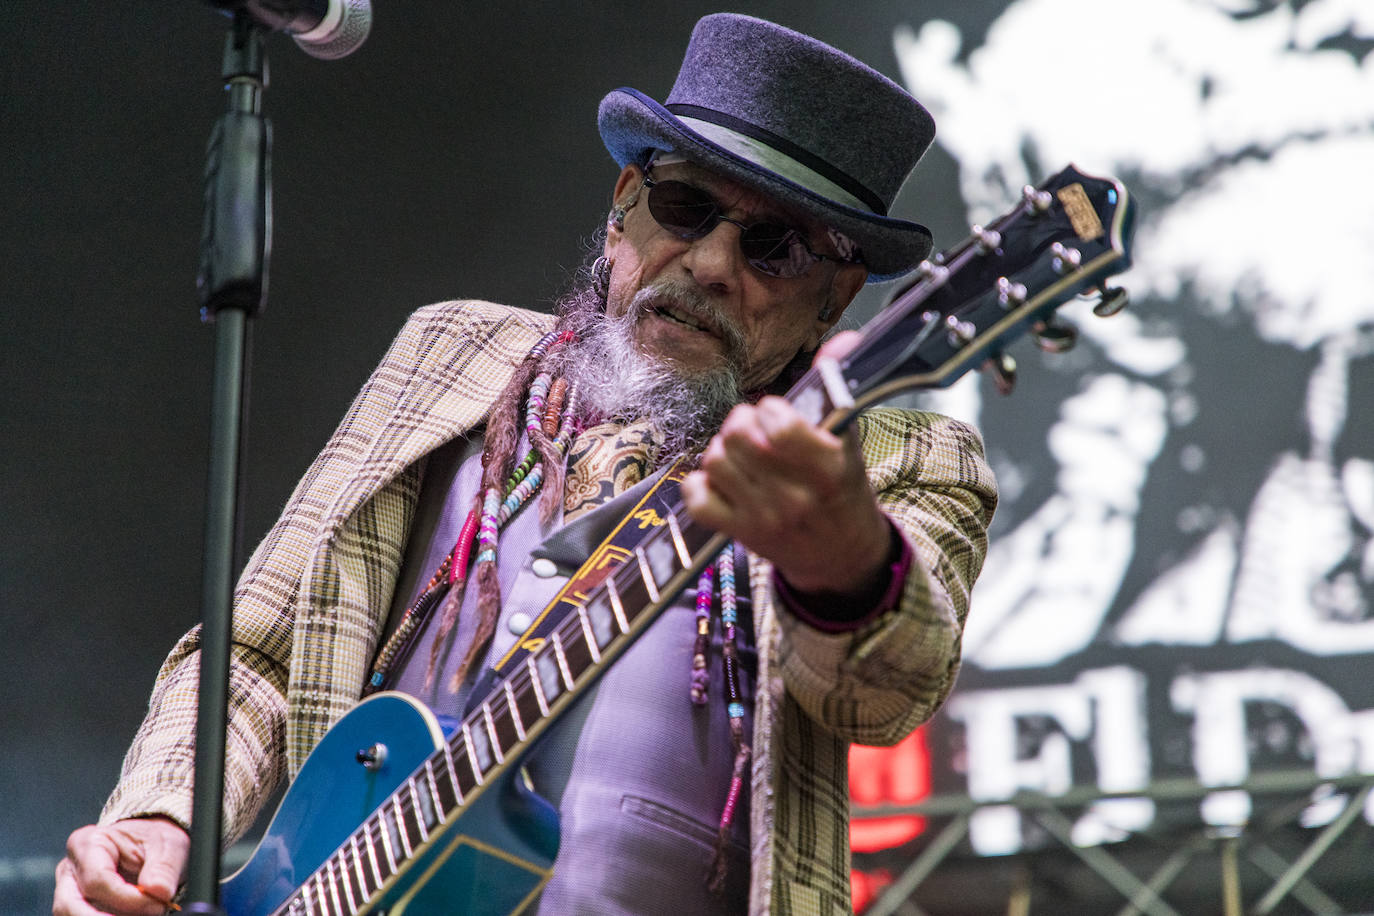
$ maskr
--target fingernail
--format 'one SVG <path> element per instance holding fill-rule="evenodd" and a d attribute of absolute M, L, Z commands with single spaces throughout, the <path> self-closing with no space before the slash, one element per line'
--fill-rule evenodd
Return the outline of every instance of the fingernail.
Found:
<path fill-rule="evenodd" d="M 165 899 L 139 884 L 135 884 L 135 888 L 141 893 L 163 906 L 173 911 L 180 911 L 181 907 L 177 904 L 169 899 Z"/>

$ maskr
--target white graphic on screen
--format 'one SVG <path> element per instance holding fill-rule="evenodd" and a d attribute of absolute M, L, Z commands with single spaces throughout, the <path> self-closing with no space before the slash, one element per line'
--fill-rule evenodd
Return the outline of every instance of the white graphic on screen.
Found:
<path fill-rule="evenodd" d="M 1064 163 L 1125 177 L 1141 204 L 1133 269 L 1119 279 L 1141 307 L 1106 320 L 1069 305 L 1090 355 L 1069 354 L 1078 377 L 1047 422 L 1045 449 L 1054 475 L 1032 499 L 1021 495 L 1038 472 L 999 439 L 975 379 L 930 399 L 933 406 L 983 425 L 1014 523 L 995 532 L 965 637 L 965 661 L 975 671 L 1008 673 L 1072 662 L 1082 652 L 1108 645 L 1126 660 L 1133 649 L 1278 643 L 1318 660 L 1374 651 L 1374 444 L 1349 431 L 1369 408 L 1351 393 L 1352 378 L 1374 370 L 1374 55 L 1374 5 L 1360 0 L 1314 0 L 1297 6 L 1244 0 L 1016 0 L 993 22 L 978 47 L 967 49 L 958 28 L 940 20 L 897 30 L 895 45 L 903 79 L 939 122 L 938 144 L 956 160 L 970 223 L 983 223 Z M 1071 774 L 1063 740 L 1092 746 L 1108 718 L 1149 730 L 1142 690 L 1099 695 L 1101 683 L 1128 683 L 1127 668 L 1085 669 L 1061 686 L 959 691 L 947 711 L 967 732 L 969 792 L 997 800 L 1021 787 L 1060 792 Z M 1176 715 L 1195 721 L 1190 766 L 1204 785 L 1231 785 L 1249 773 L 1246 755 L 1228 746 L 1249 702 L 1285 708 L 1316 772 L 1374 771 L 1369 718 L 1311 673 L 1258 668 L 1246 671 L 1176 672 L 1164 691 Z M 1149 781 L 1149 744 L 1137 734 L 1133 763 L 1092 750 L 1098 786 L 1127 792 Z M 1081 839 L 1108 839 L 1149 823 L 1150 806 L 1103 807 L 1078 822 Z M 1202 403 L 1216 392 L 1197 385 L 1218 349 L 1247 343 L 1255 358 L 1231 372 L 1230 404 Z M 1012 852 L 1020 843 L 1014 811 L 991 809 L 972 835 L 981 852 Z M 1169 532 L 1142 541 L 1142 522 L 1172 478 L 1182 481 Z M 1201 806 L 1204 820 L 1233 824 L 1250 812 L 1244 795 L 1217 792 Z M 1020 716 L 1053 722 L 1053 731 L 1028 758 L 1008 737 Z M 1226 486 L 1237 461 L 1259 468 L 1254 485 L 1228 500 L 1205 495 Z M 1275 353 L 1296 369 L 1295 382 L 1264 364 Z M 1037 380 L 1025 379 L 1015 398 L 1035 401 Z M 1204 735 L 1203 721 L 1226 726 Z M 1145 583 L 1124 592 L 1130 575 Z"/>

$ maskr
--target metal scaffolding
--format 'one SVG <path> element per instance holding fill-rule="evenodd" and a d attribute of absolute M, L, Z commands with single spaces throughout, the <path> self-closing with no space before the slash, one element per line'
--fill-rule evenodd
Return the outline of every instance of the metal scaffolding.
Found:
<path fill-rule="evenodd" d="M 1027 791 L 1006 799 L 976 801 L 964 795 L 943 795 L 909 806 L 854 806 L 855 818 L 922 816 L 932 825 L 919 852 L 863 914 L 867 916 L 930 916 L 919 904 L 919 888 L 967 839 L 973 814 L 982 808 L 1011 806 L 1055 841 L 1045 848 L 1017 854 L 1004 911 L 1009 916 L 1030 916 L 1033 866 L 1035 859 L 1066 850 L 1124 902 L 1116 916 L 1191 916 L 1196 910 L 1181 912 L 1164 897 L 1187 867 L 1202 857 L 1215 856 L 1219 863 L 1216 873 L 1216 897 L 1205 910 L 1229 916 L 1272 916 L 1286 900 L 1292 913 L 1346 914 L 1370 912 L 1363 899 L 1354 909 L 1317 885 L 1313 870 L 1360 819 L 1374 784 L 1374 773 L 1324 779 L 1306 771 L 1260 773 L 1239 786 L 1205 786 L 1191 779 L 1161 780 L 1133 792 L 1106 792 L 1082 786 L 1053 797 Z M 1073 840 L 1070 812 L 1107 799 L 1146 799 L 1159 803 L 1194 803 L 1213 793 L 1236 790 L 1277 803 L 1278 814 L 1231 827 L 1193 824 L 1187 833 L 1169 837 L 1170 843 L 1144 850 L 1136 839 L 1114 844 L 1083 846 Z M 1337 811 L 1322 827 L 1301 831 L 1304 845 L 1299 854 L 1277 852 L 1271 839 L 1281 831 L 1297 831 L 1299 817 L 1316 792 L 1327 791 Z M 1242 863 L 1261 880 L 1242 887 Z M 1129 852 L 1134 869 L 1123 862 Z"/>

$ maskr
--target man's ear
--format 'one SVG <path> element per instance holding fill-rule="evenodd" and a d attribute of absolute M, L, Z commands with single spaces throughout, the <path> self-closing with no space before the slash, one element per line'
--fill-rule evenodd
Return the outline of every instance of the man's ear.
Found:
<path fill-rule="evenodd" d="M 622 170 L 614 187 L 611 214 L 613 214 L 618 206 L 627 210 L 632 206 L 643 178 L 643 170 L 636 164 L 627 164 Z M 606 240 L 603 253 L 609 256 L 615 245 L 618 244 L 623 235 L 623 224 L 618 226 L 612 215 L 608 216 Z"/>
<path fill-rule="evenodd" d="M 829 295 L 826 302 L 813 321 L 810 335 L 808 336 L 805 349 L 813 351 L 818 348 L 824 337 L 838 322 L 866 281 L 867 277 L 867 269 L 860 264 L 842 264 L 836 271 L 831 281 Z"/>

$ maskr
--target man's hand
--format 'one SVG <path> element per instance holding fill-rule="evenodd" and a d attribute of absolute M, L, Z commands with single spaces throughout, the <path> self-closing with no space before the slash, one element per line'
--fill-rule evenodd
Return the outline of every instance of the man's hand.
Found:
<path fill-rule="evenodd" d="M 187 862 L 190 842 L 187 834 L 178 824 L 163 818 L 138 818 L 119 821 L 107 826 L 87 826 L 74 831 L 67 841 L 67 857 L 57 866 L 53 916 L 92 916 L 105 913 L 117 916 L 157 916 L 166 910 L 162 902 L 170 900 L 176 892 Z"/>
<path fill-rule="evenodd" d="M 852 430 L 842 438 L 811 426 L 785 399 L 767 396 L 754 405 L 740 405 L 732 411 L 703 454 L 700 469 L 689 474 L 681 486 L 684 503 L 694 520 L 731 536 L 772 563 L 780 576 L 798 591 L 858 592 L 878 574 L 890 550 L 890 529 L 867 482 L 858 443 Z M 819 355 L 839 358 L 857 342 L 857 333 L 847 332 L 826 343 Z"/>

